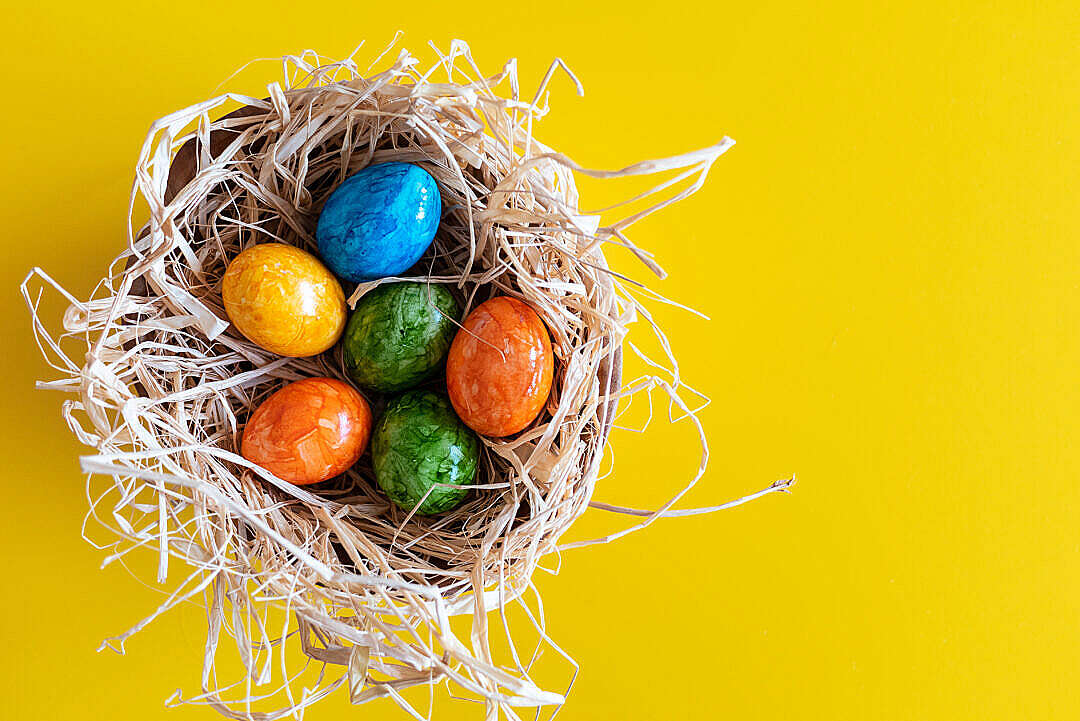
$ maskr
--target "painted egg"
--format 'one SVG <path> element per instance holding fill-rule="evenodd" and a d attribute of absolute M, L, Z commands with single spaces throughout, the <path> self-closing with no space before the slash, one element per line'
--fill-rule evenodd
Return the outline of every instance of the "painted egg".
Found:
<path fill-rule="evenodd" d="M 399 275 L 417 262 L 434 238 L 441 217 L 441 200 L 437 183 L 430 174 L 417 165 L 399 162 L 388 162 L 369 166 L 346 179 L 329 197 L 318 219 L 317 238 L 320 256 L 339 277 L 358 282 Z"/>
<path fill-rule="evenodd" d="M 301 380 L 285 386 L 266 399 L 254 412 L 243 432 L 240 455 L 261 466 L 280 478 L 299 485 L 317 483 L 339 475 L 356 463 L 364 451 L 371 433 L 372 417 L 367 401 L 351 386 L 340 380 L 320 377 Z"/>
<path fill-rule="evenodd" d="M 377 483 L 393 502 L 404 510 L 426 515 L 444 512 L 460 504 L 468 494 L 468 488 L 474 481 L 479 461 L 480 443 L 476 435 L 459 421 L 446 397 L 427 391 L 410 391 L 391 401 L 376 426 L 372 438 L 372 460 Z"/>
<path fill-rule="evenodd" d="M 472 311 L 455 337 L 448 356 L 446 374 L 449 397 L 459 417 L 473 430 L 488 436 L 507 436 L 520 431 L 535 419 L 545 404 L 551 388 L 554 362 L 552 347 L 546 327 L 538 315 L 528 304 L 510 297 L 496 297 L 482 304 Z"/>
<path fill-rule="evenodd" d="M 393 392 L 410 388 L 431 375 L 441 366 L 453 339 L 460 310 L 451 293 L 442 285 L 411 282 L 380 285 L 360 299 L 349 319 L 342 341 L 345 368 L 351 379 L 360 386 L 383 392 Z"/>
<path fill-rule="evenodd" d="M 231 321 L 244 336 L 264 349 L 283 356 L 304 357 L 318 354 L 332 347 L 343 331 L 346 320 L 346 306 L 343 291 L 338 281 L 316 257 L 296 247 L 279 243 L 267 243 L 253 246 L 242 252 L 230 263 L 223 279 L 222 293 L 225 309 Z"/>

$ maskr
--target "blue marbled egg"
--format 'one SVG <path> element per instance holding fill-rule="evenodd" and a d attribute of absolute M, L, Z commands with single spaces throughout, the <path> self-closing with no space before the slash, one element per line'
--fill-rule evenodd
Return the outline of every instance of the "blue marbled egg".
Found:
<path fill-rule="evenodd" d="M 398 275 L 417 262 L 434 238 L 441 216 L 441 200 L 436 180 L 419 166 L 400 162 L 387 162 L 369 166 L 349 177 L 330 195 L 319 217 L 316 234 L 320 255 L 333 272 L 340 277 L 357 282 Z"/>

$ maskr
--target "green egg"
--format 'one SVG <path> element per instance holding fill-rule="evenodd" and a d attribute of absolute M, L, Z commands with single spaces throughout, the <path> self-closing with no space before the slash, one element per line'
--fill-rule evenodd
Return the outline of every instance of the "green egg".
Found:
<path fill-rule="evenodd" d="M 443 285 L 412 282 L 401 282 L 379 286 L 360 299 L 349 319 L 342 339 L 345 370 L 358 386 L 386 393 L 408 389 L 434 374 L 444 361 L 456 331 L 455 323 L 461 312 L 452 295 Z"/>
<path fill-rule="evenodd" d="M 459 420 L 447 398 L 429 391 L 410 391 L 391 401 L 373 431 L 371 445 L 373 465 L 378 486 L 401 508 L 410 512 L 424 498 L 416 513 L 423 515 L 437 514 L 454 508 L 463 501 L 475 479 L 480 453 L 480 442 L 476 434 Z M 450 484 L 455 487 L 433 487 L 437 484 Z"/>

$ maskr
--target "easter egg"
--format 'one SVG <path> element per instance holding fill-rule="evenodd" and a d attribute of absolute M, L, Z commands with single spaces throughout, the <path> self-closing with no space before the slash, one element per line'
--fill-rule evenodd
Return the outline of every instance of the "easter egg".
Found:
<path fill-rule="evenodd" d="M 345 368 L 350 378 L 360 386 L 383 392 L 405 390 L 425 379 L 440 367 L 453 339 L 460 310 L 451 293 L 442 285 L 411 282 L 403 282 L 378 286 L 359 300 L 347 323 L 342 342 Z"/>
<path fill-rule="evenodd" d="M 255 410 L 243 432 L 240 455 L 283 479 L 298 485 L 317 483 L 339 475 L 356 463 L 366 448 L 372 425 L 372 416 L 367 402 L 351 385 L 337 379 L 318 377 L 304 379 L 284 386 L 269 397 Z"/>
<path fill-rule="evenodd" d="M 346 320 L 346 306 L 343 291 L 338 281 L 316 257 L 299 248 L 279 243 L 267 243 L 253 246 L 237 255 L 229 265 L 223 278 L 222 295 L 226 312 L 234 325 L 249 340 L 267 350 L 282 356 L 303 357 L 319 354 L 334 345 L 343 331 Z"/>
<path fill-rule="evenodd" d="M 480 443 L 475 434 L 462 424 L 444 396 L 428 391 L 410 391 L 389 402 L 384 414 L 377 423 L 372 438 L 372 460 L 377 483 L 393 502 L 407 512 L 419 506 L 416 513 L 427 515 L 448 511 L 462 502 L 474 480 L 479 461 Z M 449 484 L 455 487 L 442 487 L 435 484 Z"/>
<path fill-rule="evenodd" d="M 388 162 L 369 166 L 349 177 L 331 194 L 319 216 L 316 232 L 320 256 L 339 277 L 358 282 L 399 275 L 417 262 L 434 238 L 441 217 L 441 200 L 437 183 L 431 175 L 417 165 L 399 162 Z"/>
<path fill-rule="evenodd" d="M 538 315 L 528 304 L 510 297 L 497 297 L 483 303 L 471 312 L 456 335 L 448 355 L 446 371 L 448 393 L 454 408 L 466 425 L 481 434 L 492 436 L 508 436 L 521 430 L 534 420 L 546 403 L 552 383 L 554 362 L 552 347 L 546 327 Z"/>

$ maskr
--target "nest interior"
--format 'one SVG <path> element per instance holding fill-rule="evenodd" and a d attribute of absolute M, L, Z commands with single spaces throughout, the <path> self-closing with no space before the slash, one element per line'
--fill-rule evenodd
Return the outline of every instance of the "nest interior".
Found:
<path fill-rule="evenodd" d="M 22 286 L 42 350 L 59 377 L 41 384 L 75 394 L 62 410 L 73 433 L 95 451 L 81 460 L 91 479 L 91 517 L 109 534 L 110 562 L 144 546 L 157 551 L 159 583 L 182 569 L 185 576 L 154 613 L 102 645 L 123 651 L 125 639 L 183 600 L 204 600 L 209 615 L 200 691 L 172 701 L 208 704 L 228 717 L 270 719 L 297 713 L 344 684 L 354 704 L 388 696 L 416 718 L 424 717 L 401 692 L 411 686 L 446 682 L 494 715 L 517 716 L 516 708 L 563 704 L 566 692 L 543 689 L 529 674 L 537 654 L 512 650 L 509 660 L 492 657 L 488 612 L 524 601 L 541 558 L 560 549 L 559 538 L 590 506 L 638 517 L 634 524 L 616 534 L 575 545 L 612 540 L 663 517 L 704 472 L 708 448 L 672 356 L 643 359 L 656 372 L 623 382 L 621 352 L 629 324 L 641 319 L 662 340 L 636 282 L 609 269 L 601 249 L 617 246 L 659 273 L 657 264 L 625 235 L 631 224 L 699 189 L 711 165 L 733 142 L 613 171 L 589 171 L 533 138 L 533 123 L 547 113 L 546 86 L 562 62 L 554 63 L 532 99 L 521 99 L 513 61 L 493 76 L 480 73 L 463 43 L 456 42 L 427 68 L 404 50 L 380 72 L 364 77 L 353 60 L 327 61 L 312 53 L 284 58 L 285 80 L 270 84 L 265 98 L 228 93 L 173 114 L 153 124 L 137 163 L 131 215 L 142 201 L 150 213 L 87 302 L 73 298 L 58 333 L 38 317 L 34 283 L 64 291 L 41 270 Z M 447 285 L 467 311 L 492 295 L 514 295 L 534 306 L 550 331 L 556 358 L 555 382 L 547 408 L 532 426 L 510 439 L 486 439 L 476 489 L 460 508 L 434 517 L 413 516 L 386 502 L 365 459 L 338 479 L 304 489 L 282 481 L 237 454 L 245 418 L 267 396 L 286 382 L 317 375 L 344 378 L 339 351 L 304 359 L 275 357 L 229 328 L 220 298 L 220 282 L 229 261 L 252 243 L 283 242 L 313 250 L 317 215 L 328 194 L 347 177 L 370 164 L 390 160 L 420 163 L 439 183 L 445 212 L 433 246 L 409 274 L 413 280 Z M 618 399 L 655 390 L 663 391 L 674 413 L 691 421 L 703 443 L 698 473 L 660 509 L 644 511 L 591 502 Z M 638 211 L 611 222 L 579 209 L 575 172 L 603 178 L 666 172 Z M 244 672 L 241 680 L 222 684 L 215 669 L 224 634 L 233 638 Z M 318 678 L 294 693 L 296 677 L 281 670 L 298 664 L 319 666 Z M 541 644 L 552 645 L 542 616 L 528 612 Z M 380 281 L 345 288 L 352 303 Z M 282 630 L 271 619 L 282 611 L 294 621 Z M 467 632 L 451 626 L 454 615 L 468 618 Z"/>

